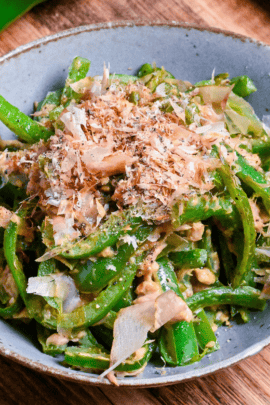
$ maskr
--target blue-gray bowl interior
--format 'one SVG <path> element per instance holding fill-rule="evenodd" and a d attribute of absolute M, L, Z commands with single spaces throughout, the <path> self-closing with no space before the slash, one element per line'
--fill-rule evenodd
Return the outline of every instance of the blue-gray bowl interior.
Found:
<path fill-rule="evenodd" d="M 252 78 L 258 90 L 249 99 L 259 117 L 267 114 L 270 107 L 270 47 L 253 41 L 221 32 L 209 31 L 193 27 L 174 24 L 145 26 L 133 24 L 110 25 L 82 27 L 53 37 L 38 41 L 32 45 L 24 47 L 0 59 L 0 92 L 10 102 L 29 115 L 33 110 L 33 102 L 43 99 L 47 91 L 57 89 L 63 86 L 70 63 L 75 56 L 79 55 L 91 59 L 90 75 L 96 75 L 102 72 L 104 62 L 110 65 L 111 72 L 120 73 L 135 74 L 140 65 L 147 62 L 156 62 L 157 66 L 163 66 L 178 78 L 194 82 L 211 77 L 214 68 L 216 73 L 229 72 L 231 77 L 246 74 Z M 253 313 L 249 323 L 220 328 L 217 335 L 222 349 L 204 358 L 198 363 L 184 367 L 164 368 L 162 362 L 156 360 L 148 365 L 143 373 L 137 377 L 120 379 L 120 385 L 145 386 L 182 381 L 194 377 L 204 375 L 232 364 L 257 352 L 270 342 L 269 334 L 270 326 L 270 310 Z M 94 374 L 71 370 L 62 365 L 62 357 L 54 358 L 42 353 L 36 341 L 28 329 L 12 326 L 8 322 L 0 321 L 0 352 L 38 370 L 42 370 L 62 377 L 87 382 L 108 384 L 107 380 L 100 381 Z M 0 126 L 1 136 L 6 139 L 13 136 L 1 123 Z"/>

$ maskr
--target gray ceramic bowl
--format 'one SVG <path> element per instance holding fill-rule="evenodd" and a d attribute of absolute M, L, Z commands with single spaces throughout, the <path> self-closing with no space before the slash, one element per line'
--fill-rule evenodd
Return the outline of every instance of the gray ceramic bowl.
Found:
<path fill-rule="evenodd" d="M 155 61 L 158 66 L 163 65 L 177 77 L 193 82 L 211 77 L 214 67 L 216 73 L 229 72 L 231 77 L 243 74 L 249 75 L 255 83 L 259 91 L 252 95 L 249 100 L 260 117 L 267 113 L 270 103 L 270 47 L 246 38 L 217 30 L 209 30 L 178 23 L 158 23 L 149 24 L 124 22 L 126 23 L 92 25 L 74 29 L 39 40 L 18 49 L 0 59 L 0 93 L 26 113 L 32 113 L 33 101 L 43 99 L 47 91 L 57 89 L 63 85 L 67 72 L 67 68 L 74 56 L 80 55 L 92 60 L 91 75 L 99 74 L 103 67 L 103 62 L 110 63 L 112 72 L 134 74 L 141 64 Z M 201 362 L 186 367 L 166 368 L 164 374 L 160 363 L 150 363 L 142 374 L 137 377 L 119 379 L 120 385 L 127 386 L 151 386 L 173 383 L 205 375 L 233 364 L 260 351 L 263 347 L 270 343 L 270 309 L 260 313 L 254 313 L 249 324 L 243 325 L 235 325 L 231 328 L 220 328 L 218 339 L 222 349 L 204 358 Z M 12 327 L 6 322 L 0 320 L 0 353 L 38 371 L 43 371 L 62 378 L 94 384 L 109 384 L 106 379 L 101 381 L 93 374 L 70 370 L 61 364 L 63 358 L 53 358 L 41 352 L 35 338 L 26 330 Z M 11 137 L 11 133 L 0 124 L 0 133 L 5 138 Z"/>

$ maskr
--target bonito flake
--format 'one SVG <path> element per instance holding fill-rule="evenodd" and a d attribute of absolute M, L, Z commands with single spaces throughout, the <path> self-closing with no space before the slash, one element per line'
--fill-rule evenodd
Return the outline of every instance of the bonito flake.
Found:
<path fill-rule="evenodd" d="M 62 125 L 47 142 L 41 141 L 26 150 L 1 155 L 1 172 L 27 175 L 28 180 L 27 192 L 31 196 L 39 196 L 39 205 L 45 214 L 51 218 L 54 230 L 54 237 L 59 245 L 66 236 L 70 240 L 89 234 L 112 210 L 125 208 L 129 206 L 144 205 L 149 209 L 144 211 L 144 219 L 148 219 L 161 223 L 170 220 L 172 206 L 178 200 L 187 200 L 194 192 L 198 195 L 209 192 L 213 187 L 210 174 L 220 162 L 210 156 L 212 145 L 224 140 L 236 149 L 237 145 L 224 127 L 224 117 L 214 113 L 211 106 L 201 106 L 201 114 L 192 125 L 187 126 L 184 121 L 184 108 L 187 95 L 183 95 L 181 100 L 175 96 L 162 100 L 160 95 L 164 95 L 164 86 L 159 86 L 157 93 L 153 93 L 141 83 L 137 82 L 122 86 L 117 80 L 111 83 L 106 69 L 103 78 L 90 79 L 78 84 L 83 95 L 82 101 L 78 104 L 73 103 L 63 111 L 59 118 Z M 129 102 L 132 91 L 138 93 L 141 99 L 137 105 Z M 169 113 L 161 110 L 166 100 L 175 110 Z M 93 92 L 94 83 L 100 83 L 101 91 Z M 86 83 L 85 93 L 82 83 Z"/>

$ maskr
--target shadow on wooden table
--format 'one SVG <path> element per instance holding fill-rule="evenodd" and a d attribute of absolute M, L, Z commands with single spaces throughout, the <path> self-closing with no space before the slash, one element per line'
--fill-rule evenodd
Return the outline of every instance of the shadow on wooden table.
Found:
<path fill-rule="evenodd" d="M 251 3 L 254 3 L 254 6 L 257 7 L 259 6 L 260 7 L 266 12 L 266 10 L 269 14 L 270 17 L 270 4 L 269 0 L 251 0 Z"/>
<path fill-rule="evenodd" d="M 57 405 L 61 404 L 70 405 L 84 404 L 113 405 L 212 405 L 270 405 L 269 386 L 267 371 L 270 363 L 270 346 L 262 351 L 263 355 L 259 354 L 254 358 L 248 359 L 235 366 L 208 376 L 187 382 L 158 388 L 138 389 L 110 387 L 98 388 L 79 383 L 74 383 L 45 375 L 24 367 L 12 361 L 7 360 L 3 357 L 0 358 L 0 373 L 4 378 L 0 378 L 0 405 Z"/>

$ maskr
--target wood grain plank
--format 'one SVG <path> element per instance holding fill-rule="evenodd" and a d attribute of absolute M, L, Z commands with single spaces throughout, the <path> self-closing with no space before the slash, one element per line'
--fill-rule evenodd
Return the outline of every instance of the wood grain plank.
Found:
<path fill-rule="evenodd" d="M 202 378 L 189 382 L 178 384 L 173 386 L 157 388 L 158 393 L 157 399 L 165 404 L 177 405 L 175 404 L 184 405 L 221 405 L 270 405 L 269 386 L 265 392 L 261 385 L 253 382 L 252 376 L 256 373 L 246 374 L 243 370 L 243 364 L 229 368 L 223 371 L 217 372 L 210 376 Z M 254 358 L 252 365 L 257 361 Z"/>
<path fill-rule="evenodd" d="M 62 403 L 66 405 L 85 404 L 89 404 L 112 405 L 112 402 L 101 392 L 99 388 L 71 382 L 69 382 L 34 371 L 14 362 L 1 357 L 0 360 L 0 405 L 32 405 L 36 404 L 41 405 L 58 405 Z"/>
<path fill-rule="evenodd" d="M 163 401 L 160 402 L 158 397 L 154 393 L 155 390 L 147 389 L 122 388 L 109 387 L 100 388 L 100 389 L 107 398 L 111 401 L 113 405 L 131 405 L 129 404 L 136 405 L 162 405 Z"/>
<path fill-rule="evenodd" d="M 119 388 L 111 387 L 98 388 L 76 383 L 69 382 L 42 374 L 26 368 L 14 362 L 0 358 L 0 378 L 1 405 L 18 404 L 18 398 L 21 405 L 43 404 L 58 405 L 60 400 L 69 405 L 89 403 L 105 405 L 142 405 L 157 405 L 161 404 L 180 405 L 257 405 L 270 405 L 269 363 L 263 359 L 270 358 L 270 346 L 262 351 L 262 353 L 244 361 L 237 365 L 209 376 L 187 382 L 165 387 L 146 389 Z M 14 384 L 14 376 L 16 376 L 16 384 Z"/>
<path fill-rule="evenodd" d="M 266 10 L 254 0 L 230 0 L 225 2 L 208 0 L 193 0 L 191 4 L 190 0 L 158 0 L 154 2 L 150 0 L 119 0 L 115 2 L 108 0 L 50 0 L 37 6 L 24 16 L 14 23 L 0 35 L 0 55 L 3 55 L 21 45 L 38 38 L 76 26 L 94 23 L 135 19 L 152 20 L 158 19 L 171 20 L 221 28 L 252 37 L 270 44 L 269 28 L 270 18 L 269 6 Z"/>

